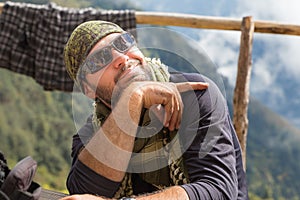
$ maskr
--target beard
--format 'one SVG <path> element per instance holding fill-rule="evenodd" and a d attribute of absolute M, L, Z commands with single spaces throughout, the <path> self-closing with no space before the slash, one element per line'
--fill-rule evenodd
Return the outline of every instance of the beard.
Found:
<path fill-rule="evenodd" d="M 115 86 L 111 85 L 108 87 L 101 87 L 97 88 L 96 93 L 98 97 L 103 100 L 107 103 L 113 106 L 117 103 L 121 96 L 123 92 L 131 83 L 139 81 L 153 81 L 152 73 L 150 67 L 146 64 L 147 65 L 142 65 L 139 60 L 133 59 L 131 59 L 122 71 L 120 69 L 120 73 L 115 77 Z"/>

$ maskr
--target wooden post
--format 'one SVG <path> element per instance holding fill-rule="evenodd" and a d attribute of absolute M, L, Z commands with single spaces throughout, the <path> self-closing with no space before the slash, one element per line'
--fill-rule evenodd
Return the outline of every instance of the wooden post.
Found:
<path fill-rule="evenodd" d="M 4 3 L 1 3 L 0 1 L 0 15 L 2 12 L 2 8 L 3 10 Z"/>
<path fill-rule="evenodd" d="M 251 73 L 252 61 L 252 44 L 254 29 L 254 22 L 252 21 L 252 17 L 244 17 L 242 22 L 241 31 L 241 40 L 239 57 L 238 62 L 238 68 L 235 87 L 234 94 L 233 104 L 234 108 L 233 115 L 233 123 L 241 146 L 243 158 L 244 169 L 246 169 L 246 148 L 248 125 L 248 117 L 247 117 L 249 98 L 249 89 Z"/>

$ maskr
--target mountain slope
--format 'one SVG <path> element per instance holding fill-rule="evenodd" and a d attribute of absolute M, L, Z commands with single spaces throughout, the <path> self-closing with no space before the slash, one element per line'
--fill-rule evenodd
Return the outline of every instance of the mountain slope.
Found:
<path fill-rule="evenodd" d="M 300 186 L 300 180 L 299 182 L 300 173 L 299 169 L 300 165 L 299 161 L 300 157 L 300 149 L 299 145 L 300 141 L 300 130 L 294 127 L 284 119 L 266 107 L 256 100 L 251 99 L 249 106 L 249 126 L 247 142 L 247 177 L 249 185 L 249 191 L 263 198 L 280 199 L 300 199 L 300 193 L 298 189 Z"/>
<path fill-rule="evenodd" d="M 7 157 L 11 168 L 19 160 L 28 155 L 32 156 L 38 163 L 38 168 L 37 181 L 44 185 L 61 190 L 65 189 L 65 183 L 66 175 L 69 169 L 70 163 L 70 153 L 71 137 L 75 130 L 72 118 L 71 109 L 71 95 L 58 92 L 46 92 L 30 78 L 19 74 L 13 73 L 4 69 L 0 69 L 0 139 L 1 137 L 0 149 Z"/>

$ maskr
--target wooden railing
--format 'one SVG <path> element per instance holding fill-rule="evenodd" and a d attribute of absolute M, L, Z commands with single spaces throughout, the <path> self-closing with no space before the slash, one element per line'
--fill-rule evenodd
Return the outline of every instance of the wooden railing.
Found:
<path fill-rule="evenodd" d="M 0 3 L 0 15 L 2 12 L 2 8 L 3 10 L 4 3 Z"/>
<path fill-rule="evenodd" d="M 216 17 L 196 15 L 185 14 L 177 13 L 172 13 L 150 12 L 136 12 L 136 20 L 138 24 L 147 24 L 167 26 L 180 26 L 185 27 L 206 29 L 225 30 L 241 31 L 242 23 L 242 19 L 238 19 L 223 17 Z M 256 20 L 258 21 L 253 21 L 255 25 L 254 28 L 254 32 L 264 33 L 279 34 L 296 35 L 300 36 L 300 26 L 298 25 L 278 23 L 279 22 L 266 21 Z"/>
<path fill-rule="evenodd" d="M 242 19 L 238 19 L 223 17 L 216 17 L 195 15 L 176 13 L 145 12 L 136 11 L 136 20 L 137 24 L 148 24 L 166 26 L 177 26 L 194 28 L 209 29 L 235 31 L 241 31 L 241 39 L 238 63 L 237 75 L 234 93 L 233 104 L 234 108 L 233 121 L 242 149 L 244 166 L 246 166 L 246 145 L 248 126 L 248 117 L 247 117 L 249 98 L 249 89 L 251 76 L 252 56 L 252 41 L 254 32 L 262 33 L 294 35 L 299 36 L 300 34 L 300 26 L 298 25 L 280 23 L 269 21 L 253 21 L 252 17 L 245 17 Z M 0 15 L 4 4 L 0 3 Z"/>
<path fill-rule="evenodd" d="M 207 29 L 224 30 L 228 30 L 241 31 L 242 19 L 229 18 L 225 17 L 216 17 L 196 15 L 176 13 L 149 12 L 144 12 L 136 11 L 136 22 L 139 24 L 147 24 L 167 26 L 180 26 L 185 27 Z M 258 20 L 254 22 L 255 26 L 254 28 L 254 32 L 264 33 L 279 34 L 296 35 L 300 35 L 300 25 L 287 24 L 269 21 L 264 21 Z M 4 4 L 0 2 L 0 13 L 1 15 Z"/>

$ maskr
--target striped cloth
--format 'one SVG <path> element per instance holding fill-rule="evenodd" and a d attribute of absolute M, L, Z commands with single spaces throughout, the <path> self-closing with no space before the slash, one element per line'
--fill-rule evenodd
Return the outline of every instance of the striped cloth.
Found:
<path fill-rule="evenodd" d="M 0 42 L 1 46 L 0 53 L 0 67 L 8 69 L 15 72 L 27 75 L 33 78 L 46 90 L 73 91 L 73 81 L 69 76 L 65 68 L 63 60 L 63 48 L 75 27 L 83 22 L 91 20 L 101 20 L 110 21 L 117 24 L 125 30 L 136 29 L 135 11 L 131 10 L 105 10 L 89 8 L 79 9 L 72 9 L 60 7 L 53 3 L 42 5 L 29 4 L 25 3 L 6 2 L 3 8 L 2 14 L 0 16 Z"/>

